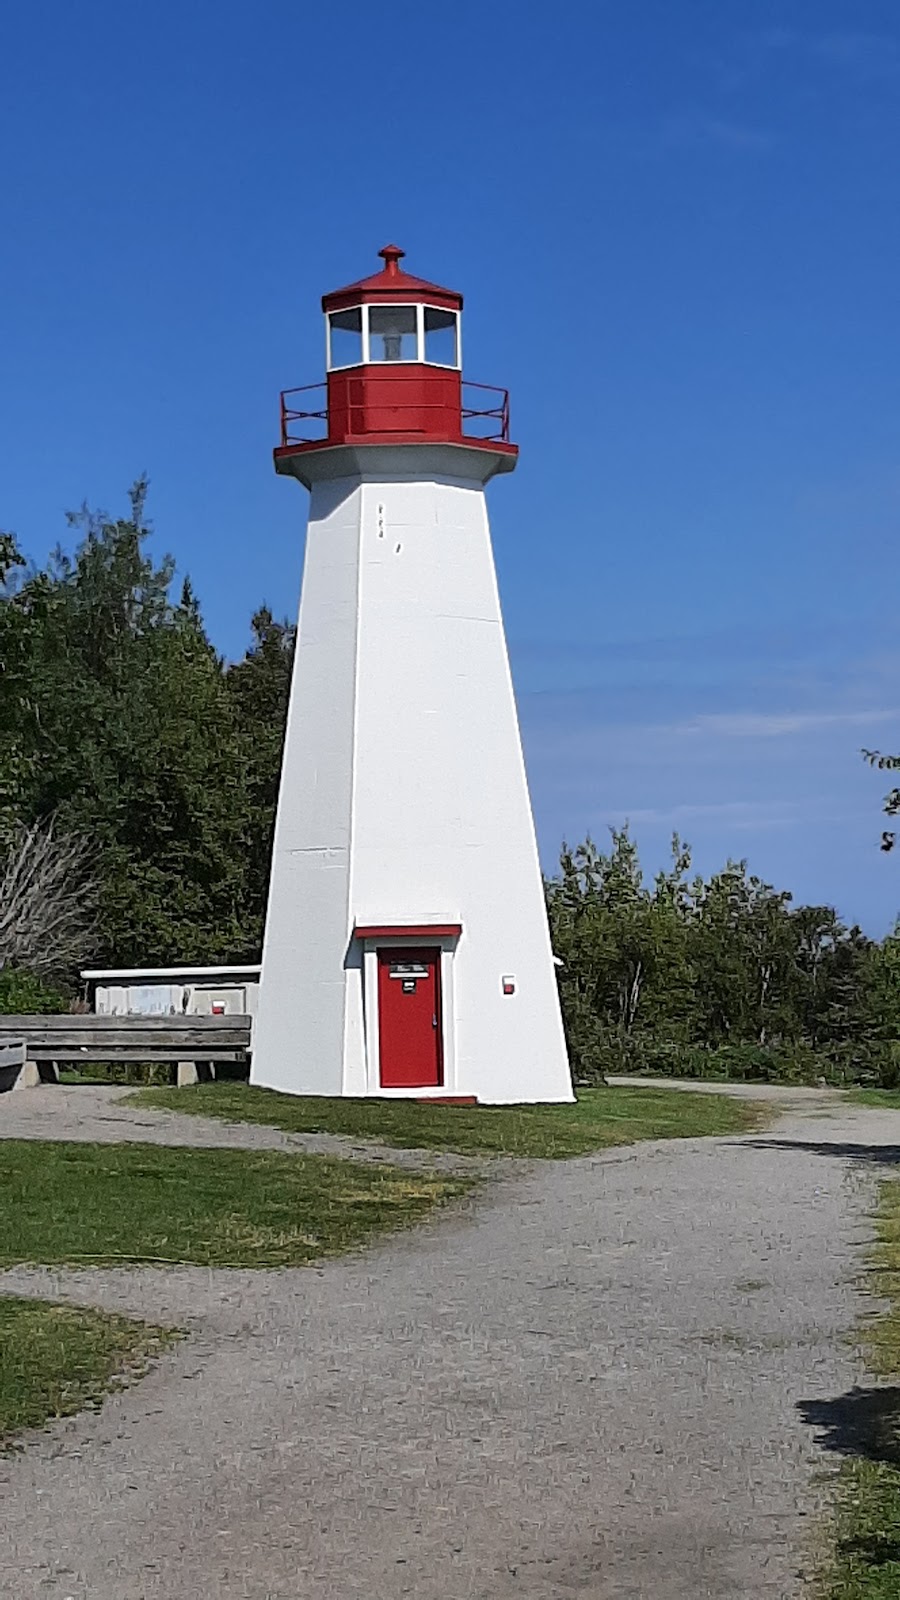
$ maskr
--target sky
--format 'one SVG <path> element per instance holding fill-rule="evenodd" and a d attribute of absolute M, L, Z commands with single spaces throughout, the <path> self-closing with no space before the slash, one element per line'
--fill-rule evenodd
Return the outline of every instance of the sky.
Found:
<path fill-rule="evenodd" d="M 410 271 L 464 292 L 465 375 L 509 388 L 519 468 L 489 489 L 496 558 L 542 857 L 549 870 L 561 845 L 630 821 L 648 872 L 662 864 L 677 829 L 706 873 L 733 856 L 801 901 L 825 902 L 880 936 L 900 911 L 900 860 L 878 851 L 884 778 L 863 765 L 860 747 L 900 750 L 899 307 L 900 9 L 894 0 L 593 0 L 442 7 L 185 0 L 137 7 L 110 0 L 5 7 L 0 22 L 0 521 L 38 561 L 66 534 L 64 512 L 84 502 L 119 513 L 135 476 L 148 472 L 155 545 L 192 576 L 213 641 L 228 658 L 242 654 L 255 605 L 296 616 L 306 513 L 306 492 L 272 472 L 280 390 L 324 375 L 320 294 L 376 269 L 381 245 L 398 241 Z"/>

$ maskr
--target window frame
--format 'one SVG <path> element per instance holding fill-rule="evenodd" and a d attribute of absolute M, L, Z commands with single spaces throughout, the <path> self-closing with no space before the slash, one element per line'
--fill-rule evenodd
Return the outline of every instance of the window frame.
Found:
<path fill-rule="evenodd" d="M 329 312 L 325 314 L 326 341 L 326 371 L 350 370 L 361 363 L 355 361 L 347 363 L 333 364 L 332 359 L 331 321 L 332 315 L 341 315 L 349 311 L 361 311 L 361 342 L 362 362 L 366 358 L 367 319 L 364 306 L 360 305 L 341 308 L 338 312 Z"/>
<path fill-rule="evenodd" d="M 422 364 L 450 371 L 462 371 L 461 319 L 461 313 L 459 309 L 442 306 L 438 306 L 428 302 L 422 302 L 420 306 L 420 348 L 422 352 Z M 426 347 L 425 340 L 424 313 L 427 309 L 449 313 L 455 320 L 455 335 L 456 361 L 452 363 L 430 361 L 426 358 L 425 351 Z"/>
<path fill-rule="evenodd" d="M 363 307 L 363 322 L 364 328 L 363 337 L 364 363 L 387 368 L 412 364 L 421 364 L 420 355 L 422 348 L 422 339 L 423 321 L 420 307 L 417 302 L 405 300 L 366 303 Z M 411 359 L 395 361 L 373 360 L 371 353 L 371 341 L 370 314 L 373 309 L 386 310 L 392 308 L 414 311 L 416 353 Z"/>
<path fill-rule="evenodd" d="M 462 343 L 461 314 L 459 309 L 440 306 L 424 301 L 399 301 L 383 303 L 415 308 L 416 316 L 416 357 L 411 361 L 395 363 L 385 362 L 371 362 L 369 315 L 372 303 L 363 301 L 357 306 L 342 307 L 340 312 L 325 312 L 326 338 L 326 372 L 351 370 L 360 365 L 375 365 L 386 367 L 411 364 L 424 365 L 448 371 L 462 371 Z M 455 318 L 456 346 L 456 362 L 452 363 L 429 361 L 425 355 L 425 313 L 427 309 L 448 312 Z M 337 364 L 332 363 L 331 317 L 346 311 L 361 311 L 361 361 Z M 373 302 L 376 306 L 382 302 Z"/>

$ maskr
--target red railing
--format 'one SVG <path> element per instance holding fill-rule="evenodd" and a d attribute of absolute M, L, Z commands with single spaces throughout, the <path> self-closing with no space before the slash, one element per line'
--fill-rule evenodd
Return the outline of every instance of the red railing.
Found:
<path fill-rule="evenodd" d="M 324 442 L 328 437 L 327 383 L 317 383 L 283 391 L 281 395 L 281 440 L 283 446 Z M 499 387 L 462 380 L 461 432 L 463 437 L 508 443 L 510 423 L 508 391 Z M 409 404 L 386 407 L 379 401 L 377 410 L 414 419 L 429 411 L 438 410 L 446 413 L 447 407 L 444 401 L 432 403 L 417 401 Z M 467 404 L 467 390 L 479 390 L 479 397 L 496 396 L 495 404 L 481 405 Z M 311 399 L 314 394 L 325 402 L 320 408 L 311 408 L 298 404 L 297 397 L 302 396 Z M 350 412 L 365 411 L 366 407 L 351 405 Z M 359 433 L 367 431 L 361 426 Z"/>
<path fill-rule="evenodd" d="M 281 392 L 281 445 L 313 443 L 327 439 L 327 383 L 319 382 Z M 324 397 L 324 407 L 320 409 L 299 409 L 293 398 L 301 395 L 311 396 L 315 391 Z M 308 427 L 313 421 L 322 423 L 322 429 L 309 433 Z M 302 431 L 297 431 L 298 425 L 302 425 Z"/>
<path fill-rule="evenodd" d="M 496 421 L 500 426 L 490 432 L 473 433 L 463 426 L 463 432 L 466 436 L 509 443 L 509 434 L 510 422 L 508 390 L 463 379 L 462 387 L 463 391 L 462 421 L 481 419 L 488 423 Z M 499 396 L 499 402 L 493 406 L 477 407 L 467 405 L 465 390 L 474 389 L 481 393 Z"/>

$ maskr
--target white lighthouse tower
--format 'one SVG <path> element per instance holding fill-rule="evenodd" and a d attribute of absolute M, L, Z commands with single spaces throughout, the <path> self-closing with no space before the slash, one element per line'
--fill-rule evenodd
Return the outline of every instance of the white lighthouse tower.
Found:
<path fill-rule="evenodd" d="M 383 271 L 324 297 L 328 384 L 282 395 L 282 443 L 275 451 L 276 471 L 297 478 L 311 494 L 297 644 L 280 786 L 251 1081 L 295 1094 L 427 1097 L 500 1103 L 573 1099 L 532 818 L 494 568 L 484 490 L 490 478 L 515 468 L 518 448 L 509 442 L 507 394 L 461 381 L 460 295 L 403 272 L 401 249 L 382 249 Z"/>

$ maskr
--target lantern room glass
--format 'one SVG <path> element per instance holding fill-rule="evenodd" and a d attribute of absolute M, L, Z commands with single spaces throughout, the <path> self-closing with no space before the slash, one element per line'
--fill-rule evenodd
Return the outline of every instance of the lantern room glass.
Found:
<path fill-rule="evenodd" d="M 361 365 L 363 354 L 362 330 L 363 326 L 361 306 L 347 310 L 331 313 L 328 320 L 328 365 L 329 369 Z"/>
<path fill-rule="evenodd" d="M 458 314 L 454 311 L 443 310 L 435 307 L 424 306 L 424 354 L 423 358 L 426 363 L 454 368 L 459 365 L 458 344 Z"/>
<path fill-rule="evenodd" d="M 381 305 L 368 307 L 369 329 L 369 361 L 373 363 L 392 362 L 415 362 L 419 359 L 418 348 L 417 307 L 413 305 Z"/>
<path fill-rule="evenodd" d="M 392 305 L 364 305 L 328 313 L 327 318 L 327 367 L 329 371 L 366 364 L 415 363 L 456 369 L 460 367 L 460 320 L 458 311 L 418 303 Z"/>

